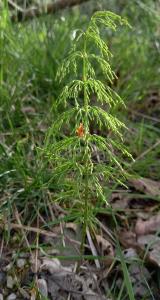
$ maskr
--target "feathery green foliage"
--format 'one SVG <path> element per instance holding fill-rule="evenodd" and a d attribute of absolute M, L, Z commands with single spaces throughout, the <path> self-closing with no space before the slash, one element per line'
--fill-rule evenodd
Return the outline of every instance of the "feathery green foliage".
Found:
<path fill-rule="evenodd" d="M 108 204 L 103 189 L 104 182 L 112 180 L 119 182 L 119 176 L 116 177 L 114 169 L 119 170 L 123 177 L 125 173 L 118 156 L 114 152 L 114 148 L 121 152 L 131 158 L 131 156 L 122 143 L 123 137 L 120 129 L 126 126 L 110 112 L 110 108 L 118 104 L 124 106 L 122 99 L 111 89 L 110 85 L 115 77 L 115 75 L 111 68 L 109 61 L 111 54 L 106 43 L 101 37 L 100 33 L 101 25 L 106 27 L 112 30 L 116 30 L 117 25 L 128 25 L 127 21 L 119 16 L 107 11 L 101 11 L 95 13 L 92 17 L 86 31 L 79 31 L 72 48 L 69 54 L 60 67 L 57 73 L 57 77 L 61 82 L 68 73 L 73 74 L 74 79 L 69 82 L 63 89 L 56 102 L 53 108 L 58 111 L 59 107 L 64 110 L 57 118 L 49 130 L 46 140 L 45 148 L 45 152 L 53 166 L 54 177 L 57 181 L 60 189 L 57 193 L 57 199 L 65 200 L 74 198 L 72 205 L 72 209 L 81 211 L 81 216 L 79 221 L 83 223 L 83 236 L 82 245 L 84 241 L 86 229 L 89 225 L 93 230 L 95 221 L 94 212 L 94 202 L 98 200 Z M 91 122 L 97 123 L 97 128 L 108 130 L 113 133 L 106 138 L 95 133 L 91 133 Z M 97 79 L 95 73 L 95 62 L 99 65 L 104 75 L 104 82 Z M 105 161 L 99 162 L 94 159 L 95 149 L 105 157 Z M 90 53 L 90 43 L 94 43 L 98 53 Z M 73 131 L 70 130 L 70 123 L 73 123 Z M 71 100 L 74 107 L 70 108 Z M 93 100 L 96 96 L 96 106 Z M 63 134 L 59 139 L 60 132 Z M 65 130 L 70 131 L 66 134 Z M 118 142 L 115 138 L 119 138 Z"/>

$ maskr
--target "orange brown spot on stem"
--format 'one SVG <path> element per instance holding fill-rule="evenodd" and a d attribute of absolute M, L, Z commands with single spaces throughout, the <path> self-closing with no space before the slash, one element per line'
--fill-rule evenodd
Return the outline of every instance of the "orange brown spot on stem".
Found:
<path fill-rule="evenodd" d="M 80 125 L 76 130 L 76 132 L 77 136 L 82 137 L 84 136 L 84 128 L 82 123 L 80 123 Z"/>

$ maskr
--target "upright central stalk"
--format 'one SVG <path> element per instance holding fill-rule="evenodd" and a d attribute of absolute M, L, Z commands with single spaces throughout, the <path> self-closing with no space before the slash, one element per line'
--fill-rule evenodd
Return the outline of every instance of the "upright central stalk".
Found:
<path fill-rule="evenodd" d="M 87 137 L 88 133 L 88 100 L 86 88 L 87 74 L 86 57 L 87 59 L 86 46 L 87 46 L 86 43 L 86 36 L 84 36 L 84 42 L 83 59 L 83 75 L 84 91 L 84 101 L 85 117 L 85 138 Z"/>
<path fill-rule="evenodd" d="M 88 102 L 87 87 L 86 82 L 87 84 L 87 54 L 86 50 L 87 50 L 86 40 L 86 36 L 84 33 L 84 40 L 83 59 L 83 73 L 84 93 L 84 109 L 85 113 L 84 122 L 84 128 L 85 132 L 84 137 L 84 146 L 85 150 L 84 157 L 84 178 L 85 182 L 84 197 L 84 220 L 82 233 L 81 252 L 83 254 L 85 238 L 87 226 L 88 214 L 88 206 L 89 186 L 89 181 L 88 183 L 89 177 L 89 168 L 88 170 L 89 164 L 89 154 L 88 135 L 89 131 L 88 116 Z"/>

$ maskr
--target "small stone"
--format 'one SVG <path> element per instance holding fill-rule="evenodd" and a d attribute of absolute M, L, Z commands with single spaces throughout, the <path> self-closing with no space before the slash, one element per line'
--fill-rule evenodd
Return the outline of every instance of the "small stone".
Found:
<path fill-rule="evenodd" d="M 14 280 L 12 276 L 7 276 L 7 288 L 8 288 L 12 289 L 14 285 Z"/>
<path fill-rule="evenodd" d="M 3 300 L 4 299 L 2 294 L 0 294 L 0 300 Z"/>
<path fill-rule="evenodd" d="M 7 298 L 7 300 L 15 300 L 17 297 L 15 293 L 10 294 Z"/>
<path fill-rule="evenodd" d="M 22 258 L 21 258 L 17 260 L 17 267 L 21 269 L 25 266 L 26 262 L 26 260 Z"/>
<path fill-rule="evenodd" d="M 43 279 L 38 279 L 37 284 L 39 291 L 40 292 L 42 296 L 47 297 L 48 295 L 48 290 L 46 281 Z"/>

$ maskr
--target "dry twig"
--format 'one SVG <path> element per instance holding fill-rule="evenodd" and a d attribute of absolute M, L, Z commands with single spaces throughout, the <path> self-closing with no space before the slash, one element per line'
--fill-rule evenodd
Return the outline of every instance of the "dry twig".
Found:
<path fill-rule="evenodd" d="M 29 19 L 33 19 L 35 17 L 39 17 L 44 14 L 53 14 L 60 10 L 77 5 L 78 5 L 84 2 L 86 2 L 89 0 L 60 0 L 58 1 L 52 2 L 45 5 L 43 5 L 39 7 L 32 7 L 28 9 L 21 11 L 23 10 L 17 10 L 17 12 L 12 15 L 11 16 L 11 20 L 14 22 L 20 22 L 25 21 Z"/>

